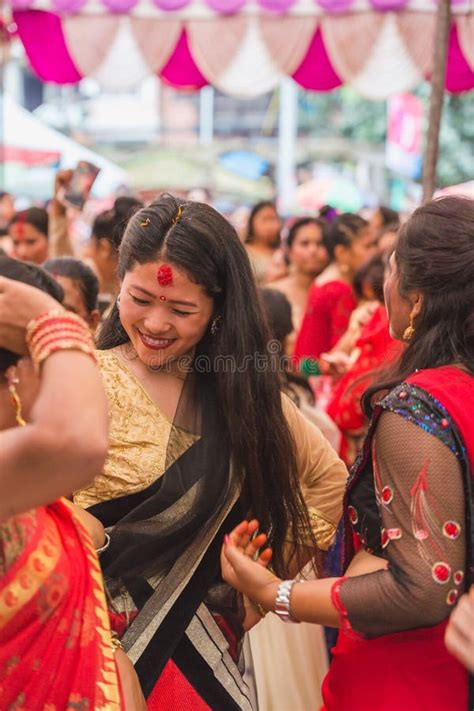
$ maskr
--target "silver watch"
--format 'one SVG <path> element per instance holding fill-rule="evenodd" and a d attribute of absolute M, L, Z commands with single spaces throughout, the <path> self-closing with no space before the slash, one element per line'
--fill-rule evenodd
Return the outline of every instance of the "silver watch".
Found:
<path fill-rule="evenodd" d="M 292 589 L 295 584 L 303 581 L 295 579 L 283 581 L 279 586 L 275 603 L 275 613 L 283 622 L 292 623 L 300 623 L 292 617 L 290 609 L 290 601 Z"/>

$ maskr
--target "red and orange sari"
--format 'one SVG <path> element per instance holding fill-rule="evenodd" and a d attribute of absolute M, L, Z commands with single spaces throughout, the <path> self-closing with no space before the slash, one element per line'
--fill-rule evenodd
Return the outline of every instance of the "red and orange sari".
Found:
<path fill-rule="evenodd" d="M 342 435 L 339 455 L 348 466 L 352 465 L 365 436 L 368 425 L 368 421 L 362 411 L 361 400 L 363 394 L 373 381 L 377 371 L 395 361 L 401 350 L 401 345 L 390 337 L 388 318 L 385 306 L 380 305 L 374 313 L 372 317 L 362 330 L 359 338 L 356 343 L 357 357 L 350 368 L 337 384 L 327 408 L 327 413 L 338 427 Z"/>
<path fill-rule="evenodd" d="M 15 517 L 0 525 L 0 709 L 15 709 L 25 711 L 122 711 L 120 688 L 111 640 L 108 614 L 100 568 L 91 539 L 65 500 L 61 499 L 52 504 Z"/>

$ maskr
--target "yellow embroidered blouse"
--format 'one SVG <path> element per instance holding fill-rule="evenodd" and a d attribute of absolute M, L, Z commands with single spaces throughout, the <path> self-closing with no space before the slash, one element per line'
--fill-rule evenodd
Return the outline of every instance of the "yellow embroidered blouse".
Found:
<path fill-rule="evenodd" d="M 83 507 L 143 490 L 164 473 L 169 466 L 196 440 L 196 436 L 179 429 L 165 416 L 149 396 L 135 376 L 112 351 L 98 351 L 97 355 L 109 403 L 110 433 L 110 449 L 104 469 L 89 486 L 74 495 L 74 502 Z M 347 474 L 346 468 L 318 428 L 306 419 L 286 395 L 282 395 L 283 410 L 295 439 L 297 462 L 303 492 L 319 547 L 326 551 L 332 540 L 342 512 L 342 500 Z"/>
<path fill-rule="evenodd" d="M 136 377 L 111 350 L 96 352 L 100 369 L 108 400 L 109 416 L 109 452 L 104 469 L 87 488 L 75 493 L 73 502 L 85 508 L 100 502 L 127 495 L 144 490 L 163 474 L 170 465 L 175 460 L 196 440 L 195 436 L 177 428 L 162 412 L 150 397 Z"/>

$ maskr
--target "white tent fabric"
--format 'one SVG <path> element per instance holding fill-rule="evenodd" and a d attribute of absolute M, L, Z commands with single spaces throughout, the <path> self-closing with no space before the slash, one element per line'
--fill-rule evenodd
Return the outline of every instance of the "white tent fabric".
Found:
<path fill-rule="evenodd" d="M 10 96 L 6 95 L 0 100 L 2 127 L 0 134 L 0 145 L 8 150 L 13 148 L 34 151 L 48 151 L 59 154 L 59 168 L 74 168 L 79 160 L 86 160 L 98 166 L 101 170 L 92 190 L 93 197 L 106 197 L 113 193 L 118 187 L 126 185 L 128 181 L 126 172 L 117 165 L 96 153 L 46 125 L 30 112 L 17 104 Z M 38 199 L 47 199 L 51 197 L 54 177 L 54 170 L 51 166 L 35 168 L 21 167 L 5 162 L 3 166 L 2 189 L 15 194 L 20 194 Z M 38 180 L 41 174 L 42 180 Z"/>

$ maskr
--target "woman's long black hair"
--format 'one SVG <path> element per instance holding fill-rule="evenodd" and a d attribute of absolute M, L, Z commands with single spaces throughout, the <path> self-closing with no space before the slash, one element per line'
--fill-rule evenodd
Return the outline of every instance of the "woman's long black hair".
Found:
<path fill-rule="evenodd" d="M 135 214 L 127 226 L 119 252 L 119 279 L 136 265 L 165 260 L 179 267 L 195 282 L 203 286 L 214 302 L 214 316 L 220 317 L 218 331 L 213 336 L 209 328 L 196 348 L 195 359 L 205 357 L 207 363 L 225 362 L 227 357 L 238 366 L 249 363 L 244 367 L 217 369 L 211 374 L 229 442 L 233 465 L 242 482 L 242 501 L 245 511 L 258 518 L 262 529 L 268 531 L 273 553 L 273 567 L 278 574 L 285 575 L 284 545 L 289 538 L 297 544 L 310 540 L 314 543 L 307 511 L 300 489 L 293 438 L 282 410 L 278 373 L 266 368 L 256 367 L 253 358 L 259 354 L 268 357 L 269 334 L 246 252 L 233 227 L 217 211 L 205 204 L 194 202 L 181 203 L 172 196 L 165 196 Z M 128 342 L 128 337 L 120 322 L 116 303 L 100 332 L 99 349 L 109 349 Z"/>
<path fill-rule="evenodd" d="M 411 291 L 420 291 L 423 297 L 421 312 L 414 322 L 414 334 L 393 369 L 365 392 L 362 402 L 364 411 L 370 417 L 378 395 L 391 389 L 417 370 L 432 368 L 455 363 L 463 366 L 474 374 L 474 200 L 458 197 L 447 197 L 432 201 L 417 209 L 399 232 L 395 248 L 395 257 L 399 278 L 399 290 L 402 297 L 407 298 Z"/>

